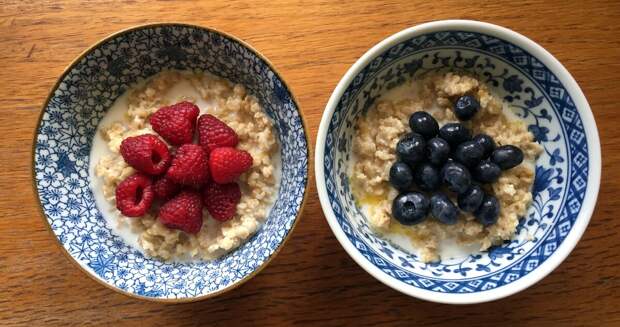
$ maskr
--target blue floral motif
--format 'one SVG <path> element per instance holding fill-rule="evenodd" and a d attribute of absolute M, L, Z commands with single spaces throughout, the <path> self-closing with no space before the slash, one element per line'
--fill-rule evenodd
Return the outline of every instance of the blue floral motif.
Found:
<path fill-rule="evenodd" d="M 324 151 L 323 167 L 328 198 L 339 227 L 345 234 L 348 242 L 368 261 L 391 278 L 418 288 L 439 293 L 469 293 L 486 291 L 512 283 L 536 269 L 559 247 L 577 218 L 587 184 L 588 168 L 588 148 L 582 122 L 574 103 L 556 76 L 529 54 L 515 45 L 488 35 L 452 31 L 427 34 L 405 40 L 382 53 L 363 68 L 343 92 L 328 126 Z M 465 71 L 479 77 L 505 102 L 507 108 L 524 121 L 544 151 L 536 163 L 532 205 L 517 226 L 515 237 L 486 251 L 455 258 L 444 258 L 439 262 L 424 263 L 415 255 L 384 239 L 373 231 L 349 191 L 347 173 L 351 158 L 351 142 L 357 117 L 365 113 L 385 91 L 394 88 L 409 79 L 420 77 L 433 72 L 444 72 L 453 70 Z"/>
<path fill-rule="evenodd" d="M 286 85 L 275 71 L 257 54 L 237 41 L 212 30 L 184 25 L 171 24 L 164 26 L 145 26 L 121 33 L 92 49 L 69 69 L 47 104 L 38 127 L 34 159 L 35 181 L 41 204 L 47 220 L 58 239 L 70 255 L 91 274 L 109 285 L 139 296 L 174 299 L 189 299 L 225 290 L 244 280 L 271 258 L 292 229 L 305 194 L 308 175 L 308 144 L 299 109 Z M 169 68 L 207 71 L 243 84 L 258 98 L 268 115 L 273 119 L 281 147 L 282 172 L 277 199 L 261 229 L 247 242 L 221 260 L 190 263 L 171 263 L 144 256 L 113 233 L 96 206 L 89 182 L 89 159 L 92 140 L 98 124 L 114 101 L 135 82 Z"/>

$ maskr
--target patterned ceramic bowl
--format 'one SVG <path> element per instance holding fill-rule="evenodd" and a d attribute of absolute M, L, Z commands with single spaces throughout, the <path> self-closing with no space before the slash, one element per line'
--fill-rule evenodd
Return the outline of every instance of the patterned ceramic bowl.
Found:
<path fill-rule="evenodd" d="M 197 300 L 220 294 L 241 284 L 256 274 L 272 259 L 291 233 L 301 211 L 306 193 L 309 150 L 305 127 L 300 110 L 289 88 L 267 59 L 241 40 L 221 32 L 206 28 L 181 24 L 156 24 L 133 28 L 115 34 L 101 41 L 82 54 L 67 68 L 53 88 L 46 102 L 36 131 L 33 164 L 35 184 L 46 221 L 62 246 L 62 250 L 86 273 L 105 285 L 122 293 L 144 299 L 175 302 Z M 186 263 L 169 263 L 146 257 L 113 234 L 95 203 L 89 180 L 89 158 L 93 137 L 98 124 L 116 98 L 133 83 L 153 75 L 166 68 L 204 70 L 245 85 L 258 99 L 274 122 L 281 147 L 282 168 L 278 196 L 266 220 L 258 232 L 239 248 L 218 260 Z"/>
<path fill-rule="evenodd" d="M 448 303 L 473 303 L 494 300 L 517 292 L 540 280 L 562 262 L 577 243 L 588 223 L 596 202 L 600 179 L 601 160 L 598 133 L 589 105 L 574 79 L 554 57 L 534 42 L 510 30 L 489 24 L 471 21 L 438 21 L 407 29 L 384 40 L 364 54 L 343 77 L 329 100 L 320 125 L 316 148 L 316 177 L 321 204 L 332 230 L 345 249 L 359 265 L 380 281 L 406 294 L 427 300 Z M 518 226 L 514 239 L 487 252 L 477 253 L 435 263 L 423 263 L 414 255 L 383 239 L 372 230 L 351 195 L 347 174 L 356 119 L 379 95 L 408 78 L 432 71 L 444 71 L 453 69 L 464 70 L 479 75 L 514 113 L 524 120 L 545 150 L 537 161 L 533 189 L 534 201 Z"/>

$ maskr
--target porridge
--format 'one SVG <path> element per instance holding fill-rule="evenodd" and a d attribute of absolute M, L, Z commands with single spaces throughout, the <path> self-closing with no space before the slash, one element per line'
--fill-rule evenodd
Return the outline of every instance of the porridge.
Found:
<path fill-rule="evenodd" d="M 136 246 L 148 255 L 168 260 L 215 259 L 238 247 L 258 230 L 261 223 L 267 216 L 277 194 L 279 167 L 279 147 L 272 122 L 254 96 L 248 94 L 244 86 L 209 74 L 180 71 L 164 71 L 129 90 L 117 100 L 100 125 L 91 156 L 95 178 L 93 188 L 107 203 L 107 210 L 102 211 L 113 228 L 130 244 Z M 146 169 L 141 169 L 144 159 L 140 152 L 146 145 L 150 150 Z M 149 171 L 151 162 L 168 166 L 166 173 L 161 170 Z M 149 205 L 130 217 L 134 206 L 142 205 L 146 200 Z M 125 193 L 129 194 L 129 200 L 123 199 Z M 103 149 L 98 148 L 97 142 L 103 144 Z"/>
<path fill-rule="evenodd" d="M 445 73 L 410 82 L 391 90 L 380 98 L 357 123 L 353 144 L 354 161 L 351 168 L 350 181 L 354 198 L 366 213 L 370 226 L 383 235 L 405 235 L 423 262 L 439 261 L 443 243 L 453 242 L 463 247 L 478 247 L 481 251 L 509 239 L 514 235 L 519 219 L 525 215 L 532 198 L 531 188 L 534 181 L 534 163 L 541 150 L 524 123 L 503 109 L 501 100 L 493 96 L 486 85 L 474 77 L 453 73 Z M 421 149 L 417 155 L 424 159 L 416 159 L 416 149 Z"/>

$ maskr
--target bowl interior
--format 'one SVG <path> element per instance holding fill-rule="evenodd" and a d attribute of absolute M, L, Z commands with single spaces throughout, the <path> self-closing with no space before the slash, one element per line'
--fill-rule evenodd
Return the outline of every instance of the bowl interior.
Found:
<path fill-rule="evenodd" d="M 35 183 L 44 213 L 51 228 L 64 248 L 83 269 L 108 285 L 133 295 L 149 298 L 172 299 L 192 299 L 218 293 L 248 278 L 270 258 L 291 231 L 305 195 L 308 166 L 308 144 L 299 109 L 286 85 L 268 63 L 251 49 L 237 40 L 213 30 L 193 26 L 169 24 L 138 27 L 112 36 L 89 50 L 66 71 L 52 92 L 42 115 L 37 132 L 34 159 Z M 98 124 L 116 98 L 135 82 L 153 75 L 165 69 L 194 70 L 207 71 L 245 85 L 249 92 L 255 95 L 274 122 L 280 144 L 282 167 L 278 196 L 268 217 L 258 232 L 238 249 L 217 260 L 186 263 L 169 263 L 143 256 L 139 251 L 128 246 L 117 236 L 112 233 L 96 205 L 90 185 L 88 169 L 91 144 Z"/>
<path fill-rule="evenodd" d="M 363 67 L 346 88 L 337 103 L 327 129 L 324 147 L 324 179 L 328 199 L 339 229 L 346 235 L 346 240 L 376 272 L 412 290 L 409 294 L 421 291 L 432 297 L 434 293 L 473 293 L 500 288 L 525 277 L 551 257 L 572 229 L 582 206 L 588 181 L 589 164 L 587 140 L 581 117 L 569 93 L 554 74 L 531 54 L 511 43 L 490 35 L 455 30 L 429 33 L 407 39 L 385 50 Z M 369 226 L 364 215 L 356 205 L 349 188 L 348 171 L 352 157 L 352 140 L 357 118 L 370 108 L 381 94 L 411 78 L 420 78 L 426 74 L 453 70 L 473 73 L 490 86 L 493 92 L 504 100 L 505 106 L 524 121 L 545 150 L 537 161 L 533 190 L 534 200 L 526 215 L 519 224 L 514 238 L 485 252 L 461 255 L 434 263 L 424 263 L 415 255 L 377 235 Z"/>

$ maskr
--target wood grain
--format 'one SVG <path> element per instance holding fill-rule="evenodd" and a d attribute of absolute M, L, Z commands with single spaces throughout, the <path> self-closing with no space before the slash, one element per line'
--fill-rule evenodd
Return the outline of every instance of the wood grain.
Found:
<path fill-rule="evenodd" d="M 450 1 L 279 1 L 230 1 L 176 2 L 142 1 L 87 1 L 79 2 L 21 1 L 0 3 L 0 201 L 0 325 L 234 325 L 407 325 L 548 326 L 620 326 L 620 253 L 618 245 L 620 198 L 620 123 L 618 107 L 620 90 L 620 2 L 614 1 Z M 138 24 L 160 21 L 178 21 L 212 26 L 243 38 L 267 56 L 283 74 L 298 98 L 307 119 L 312 145 L 327 98 L 348 67 L 371 46 L 392 33 L 423 22 L 449 18 L 464 18 L 488 21 L 516 30 L 535 40 L 557 57 L 575 77 L 588 98 L 598 124 L 603 152 L 603 176 L 598 204 L 588 230 L 569 258 L 547 278 L 525 291 L 503 300 L 481 305 L 453 306 L 434 304 L 407 297 L 379 283 L 354 263 L 331 234 L 320 207 L 313 176 L 305 212 L 294 234 L 277 258 L 260 275 L 236 290 L 216 298 L 192 304 L 170 305 L 145 302 L 123 296 L 99 285 L 75 268 L 61 253 L 42 221 L 31 185 L 31 147 L 35 123 L 48 92 L 63 69 L 88 46 L 112 32 Z"/>

